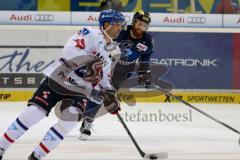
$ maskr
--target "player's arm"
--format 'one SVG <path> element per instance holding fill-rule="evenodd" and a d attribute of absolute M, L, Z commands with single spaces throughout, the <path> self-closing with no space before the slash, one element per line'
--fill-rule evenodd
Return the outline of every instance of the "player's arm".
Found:
<path fill-rule="evenodd" d="M 146 87 L 150 87 L 148 86 L 151 85 L 151 76 L 150 63 L 149 65 L 150 61 L 150 56 L 152 55 L 153 51 L 153 42 L 154 44 L 153 39 L 150 44 L 149 42 L 148 48 L 146 52 L 140 56 L 139 61 L 140 65 L 139 66 L 138 72 L 139 76 L 138 82 Z"/>

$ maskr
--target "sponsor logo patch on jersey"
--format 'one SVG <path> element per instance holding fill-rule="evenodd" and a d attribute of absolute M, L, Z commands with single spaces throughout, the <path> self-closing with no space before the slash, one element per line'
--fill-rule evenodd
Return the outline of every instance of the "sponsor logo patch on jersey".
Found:
<path fill-rule="evenodd" d="M 145 51 L 149 48 L 147 46 L 141 43 L 138 43 L 136 47 L 139 51 Z"/>
<path fill-rule="evenodd" d="M 85 42 L 83 38 L 82 39 L 78 39 L 74 40 L 76 42 L 75 46 L 78 48 L 83 49 L 85 48 Z"/>

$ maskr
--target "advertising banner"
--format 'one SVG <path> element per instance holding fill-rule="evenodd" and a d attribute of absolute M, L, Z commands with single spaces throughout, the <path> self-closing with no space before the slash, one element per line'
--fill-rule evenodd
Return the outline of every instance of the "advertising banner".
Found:
<path fill-rule="evenodd" d="M 211 14 L 219 13 L 222 14 L 233 14 L 240 13 L 240 0 L 125 0 L 109 1 L 99 0 L 11 0 L 11 2 L 2 0 L 0 3 L 0 10 L 25 11 L 81 11 L 85 12 L 100 11 L 107 8 L 111 8 L 117 10 L 125 12 L 134 12 L 137 10 L 142 9 L 149 12 L 154 13 L 179 13 L 183 14 L 188 13 Z"/>
<path fill-rule="evenodd" d="M 0 24 L 17 25 L 15 24 L 28 25 L 69 25 L 92 26 L 98 26 L 98 22 L 99 12 L 50 12 L 38 11 L 40 12 L 32 11 L 0 11 Z M 150 27 L 188 27 L 192 28 L 196 27 L 201 28 L 238 28 L 240 24 L 240 16 L 236 14 L 234 15 L 211 14 L 187 14 L 165 13 L 151 13 L 151 22 Z M 125 16 L 127 24 L 131 24 L 134 12 L 123 12 L 124 17 Z"/>
<path fill-rule="evenodd" d="M 70 23 L 70 12 L 48 12 L 38 11 L 40 12 L 34 11 L 0 11 L 0 23 L 3 24 L 11 24 L 38 25 L 44 25 L 42 24 L 51 25 L 69 25 Z"/>
<path fill-rule="evenodd" d="M 238 94 L 208 92 L 195 92 L 200 89 L 207 90 L 211 89 L 216 90 L 223 90 L 240 89 L 240 78 L 239 74 L 240 58 L 240 51 L 239 47 L 240 39 L 240 34 L 226 33 L 174 32 L 150 32 L 155 40 L 155 46 L 154 53 L 151 58 L 151 62 L 155 64 L 166 66 L 169 70 L 161 79 L 172 83 L 177 90 L 175 94 L 185 100 L 192 103 L 240 103 Z M 30 30 L 24 30 L 7 29 L 0 30 L 0 34 L 7 37 L 0 42 L 0 101 L 26 101 L 31 97 L 34 91 L 40 84 L 44 77 L 41 72 L 54 61 L 57 57 L 61 56 L 63 46 L 65 42 L 75 31 L 71 30 L 46 30 L 42 29 Z M 151 102 L 177 102 L 174 100 L 156 92 L 131 92 L 122 90 L 119 97 L 124 101 Z M 180 92 L 179 89 L 189 90 L 187 92 Z M 153 69 L 152 74 L 157 73 Z M 24 36 L 23 41 L 19 38 Z M 9 33 L 13 36 L 8 37 Z"/>
<path fill-rule="evenodd" d="M 62 51 L 60 50 L 62 49 L 49 49 L 33 48 L 35 49 L 24 48 L 20 49 L 16 48 L 0 48 L 0 88 L 37 88 L 41 82 L 44 76 L 43 76 L 41 72 L 48 66 L 53 63 L 55 58 L 59 56 Z"/>
<path fill-rule="evenodd" d="M 211 103 L 216 104 L 214 103 L 227 104 L 240 104 L 240 99 L 239 94 L 235 93 L 229 93 L 209 92 L 189 92 L 173 91 L 172 93 L 177 96 L 183 100 L 188 102 L 191 103 Z M 165 95 L 159 94 L 156 92 L 143 92 L 145 93 L 139 92 L 128 92 L 120 90 L 119 98 L 120 98 L 122 102 L 128 102 L 132 103 L 136 101 L 139 102 L 148 102 L 152 103 L 154 102 L 177 103 L 179 102 L 172 98 Z M 30 99 L 34 93 L 34 90 L 1 90 L 0 93 L 0 101 L 26 101 Z M 141 96 L 144 94 L 146 96 Z"/>
<path fill-rule="evenodd" d="M 217 7 L 221 2 L 223 0 L 213 0 L 209 1 L 205 0 L 173 0 L 175 1 L 169 0 L 157 0 L 159 1 L 153 0 L 121 0 L 119 5 L 116 1 L 113 5 L 113 3 L 108 3 L 108 5 L 112 8 L 117 8 L 125 12 L 133 12 L 137 10 L 141 9 L 145 10 L 149 12 L 162 13 L 205 13 L 207 14 L 212 13 L 216 13 L 217 11 Z M 98 11 L 102 10 L 104 5 L 104 1 L 96 0 L 72 0 L 71 3 L 71 10 L 74 11 Z M 238 0 L 232 0 L 234 2 Z"/>
<path fill-rule="evenodd" d="M 99 12 L 72 12 L 71 15 L 71 24 L 74 25 L 79 25 L 94 26 L 98 26 L 98 22 Z M 133 13 L 123 12 L 123 16 L 124 15 L 126 20 L 128 24 L 131 24 L 133 15 Z"/>
<path fill-rule="evenodd" d="M 222 15 L 216 15 L 218 14 L 213 15 L 207 14 L 168 14 L 160 13 L 162 14 L 156 13 L 151 13 L 151 26 L 154 27 L 217 27 L 221 28 L 222 26 Z M 71 20 L 72 25 L 82 25 L 97 26 L 98 24 L 98 20 L 99 12 L 72 12 L 72 22 Z M 123 12 L 124 15 L 128 24 L 131 24 L 133 15 L 133 13 L 129 13 Z"/>
<path fill-rule="evenodd" d="M 240 26 L 240 17 L 239 13 L 237 16 L 237 14 L 235 15 L 229 14 L 231 15 L 224 15 L 223 18 L 223 27 L 228 28 L 239 28 Z"/>
<path fill-rule="evenodd" d="M 155 52 L 152 56 L 152 62 L 160 64 L 165 65 L 169 68 L 169 72 L 163 77 L 174 84 L 174 88 L 179 89 L 232 89 L 232 65 L 233 41 L 233 37 L 232 33 L 175 33 L 165 32 L 163 33 L 157 32 L 152 33 L 155 43 Z"/>
<path fill-rule="evenodd" d="M 226 33 L 217 33 L 171 32 L 150 32 L 155 40 L 155 46 L 154 53 L 151 58 L 152 63 L 166 66 L 170 70 L 161 78 L 172 83 L 176 89 L 239 89 L 239 69 L 240 63 L 239 50 L 240 34 Z M 0 30 L 0 34 L 6 36 L 0 43 L 0 88 L 36 88 L 40 83 L 43 77 L 44 76 L 40 73 L 58 57 L 62 55 L 62 49 L 64 44 L 67 40 L 75 31 L 65 31 L 61 30 L 48 31 L 42 30 Z M 24 40 L 19 40 L 19 35 L 24 35 Z M 13 35 L 8 38 L 6 33 Z M 19 46 L 13 46 L 17 44 Z M 49 34 L 44 34 L 46 32 Z"/>
<path fill-rule="evenodd" d="M 155 26 L 172 27 L 210 27 L 208 28 L 215 27 L 222 27 L 222 15 L 214 14 L 173 14 L 168 14 L 164 13 L 160 14 L 156 13 L 151 13 L 152 23 L 151 21 L 151 26 Z"/>
<path fill-rule="evenodd" d="M 34 92 L 33 90 L 28 90 L 24 89 L 26 90 L 1 90 L 0 93 L 0 102 L 3 101 L 28 101 L 32 96 Z"/>

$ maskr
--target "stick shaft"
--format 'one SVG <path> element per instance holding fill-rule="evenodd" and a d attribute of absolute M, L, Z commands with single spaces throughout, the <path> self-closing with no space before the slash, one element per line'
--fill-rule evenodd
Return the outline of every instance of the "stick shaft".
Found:
<path fill-rule="evenodd" d="M 161 91 L 165 93 L 164 94 L 173 98 L 176 100 L 179 100 L 177 101 L 181 102 L 191 108 L 206 116 L 216 122 L 231 130 L 236 133 L 240 135 L 240 131 L 239 131 L 236 129 L 221 121 L 207 113 L 194 106 L 186 101 L 182 100 L 180 97 L 176 96 L 171 93 L 166 91 L 167 90 L 162 89 L 158 86 L 154 84 L 151 84 L 155 87 Z"/>
<path fill-rule="evenodd" d="M 145 154 L 141 149 L 137 143 L 134 137 L 133 136 L 125 123 L 119 113 L 117 113 L 117 116 L 119 120 L 123 126 L 129 136 L 131 140 L 134 144 L 141 156 L 144 157 L 145 155 Z"/>

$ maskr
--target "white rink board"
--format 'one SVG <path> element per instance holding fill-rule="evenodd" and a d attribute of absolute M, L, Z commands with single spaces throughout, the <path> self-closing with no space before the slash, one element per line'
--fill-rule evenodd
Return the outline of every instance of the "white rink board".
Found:
<path fill-rule="evenodd" d="M 240 147 L 237 142 L 239 137 L 237 134 L 224 127 L 195 111 L 191 111 L 191 121 L 182 122 L 172 121 L 174 122 L 164 121 L 149 121 L 137 121 L 137 118 L 132 116 L 132 122 L 129 121 L 130 117 L 126 123 L 129 128 L 144 152 L 149 153 L 160 152 L 164 151 L 169 153 L 169 160 L 240 160 Z M 141 158 L 122 126 L 115 116 L 108 115 L 96 120 L 94 124 L 94 131 L 92 137 L 87 141 L 83 142 L 78 140 L 78 128 L 75 128 L 55 150 L 46 157 L 47 160 L 64 160 L 68 159 L 81 160 L 139 160 Z M 26 158 L 40 141 L 46 132 L 57 120 L 53 113 L 49 118 L 42 121 L 27 132 L 23 137 L 10 147 L 5 156 L 6 160 L 21 160 Z M 154 103 L 139 103 L 134 107 L 127 107 L 124 103 L 122 113 L 126 112 L 130 115 L 141 113 L 140 119 L 144 118 L 143 114 L 147 115 L 156 113 L 160 110 L 167 115 L 186 114 L 190 113 L 189 108 L 182 104 Z M 240 131 L 240 109 L 239 105 L 201 104 L 193 104 L 197 107 L 226 123 Z M 0 134 L 3 134 L 7 127 L 26 106 L 26 102 L 12 103 L 0 103 Z M 126 120 L 125 113 L 122 117 Z"/>
<path fill-rule="evenodd" d="M 36 11 L 0 11 L 0 24 L 8 24 L 13 25 L 17 24 L 24 25 L 78 25 L 85 26 L 87 25 L 94 26 L 98 25 L 98 18 L 100 12 L 58 12 Z M 150 13 L 152 21 L 150 26 L 159 27 L 165 27 L 163 26 L 170 27 L 205 27 L 210 28 L 215 27 L 220 28 L 229 27 L 238 28 L 240 24 L 240 19 L 239 14 L 197 14 L 187 14 L 165 13 Z M 129 24 L 131 23 L 134 12 L 123 12 L 127 23 Z"/>

